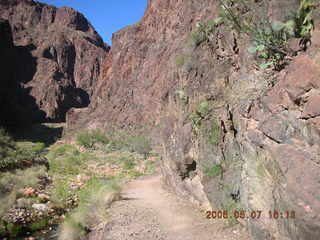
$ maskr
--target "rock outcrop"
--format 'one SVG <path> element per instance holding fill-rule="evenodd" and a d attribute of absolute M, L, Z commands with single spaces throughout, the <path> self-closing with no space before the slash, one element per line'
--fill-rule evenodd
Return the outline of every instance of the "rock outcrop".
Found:
<path fill-rule="evenodd" d="M 13 63 L 14 76 L 11 82 L 17 82 L 21 89 L 25 94 L 19 96 L 21 107 L 27 110 L 32 122 L 46 121 L 63 121 L 65 118 L 65 114 L 70 108 L 74 107 L 78 108 L 85 107 L 89 104 L 92 93 L 100 72 L 101 63 L 107 53 L 108 48 L 84 16 L 70 8 L 57 8 L 30 0 L 5 0 L 0 2 L 0 18 L 7 20 L 10 26 L 12 37 L 12 44 L 10 56 L 14 56 Z"/>
<path fill-rule="evenodd" d="M 101 77 L 94 92 L 92 102 L 88 109 L 71 111 L 68 115 L 69 128 L 79 125 L 87 124 L 102 127 L 111 123 L 120 126 L 158 124 L 163 105 L 167 102 L 169 94 L 174 92 L 179 80 L 175 62 L 188 38 L 190 32 L 201 19 L 213 17 L 216 12 L 214 3 L 209 1 L 200 2 L 186 1 L 151 0 L 148 4 L 145 14 L 141 21 L 131 25 L 115 33 L 112 39 L 113 44 L 104 64 Z M 201 85 L 211 74 L 202 69 L 200 74 L 205 74 L 197 85 Z"/>
<path fill-rule="evenodd" d="M 182 197 L 187 198 L 204 206 L 227 211 L 231 217 L 237 209 L 246 210 L 247 216 L 237 220 L 247 226 L 254 239 L 307 239 L 317 239 L 320 235 L 320 201 L 318 192 L 320 171 L 319 160 L 320 151 L 319 100 L 320 75 L 319 34 L 319 14 L 315 15 L 315 30 L 312 34 L 311 44 L 306 51 L 298 50 L 290 63 L 281 72 L 258 70 L 255 57 L 248 53 L 249 39 L 245 36 L 241 36 L 223 27 L 215 37 L 213 50 L 197 43 L 196 37 L 190 33 L 196 30 L 196 24 L 216 17 L 218 13 L 217 3 L 213 1 L 192 1 L 150 0 L 144 17 L 141 22 L 130 26 L 114 34 L 112 48 L 105 60 L 103 71 L 93 94 L 93 101 L 86 110 L 73 110 L 68 113 L 68 124 L 69 130 L 84 125 L 91 127 L 130 126 L 143 127 L 151 125 L 162 145 L 162 172 L 166 185 Z M 253 13 L 259 18 L 263 12 L 270 20 L 281 20 L 293 10 L 298 8 L 299 0 L 273 0 L 271 1 L 254 1 L 258 10 Z M 249 213 L 261 211 L 262 216 L 258 219 Z"/>

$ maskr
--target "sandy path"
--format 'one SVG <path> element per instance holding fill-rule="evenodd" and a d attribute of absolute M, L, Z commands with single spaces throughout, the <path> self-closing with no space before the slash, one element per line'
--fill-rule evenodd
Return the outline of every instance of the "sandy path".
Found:
<path fill-rule="evenodd" d="M 207 220 L 204 213 L 200 213 L 199 209 L 189 203 L 178 199 L 173 195 L 164 190 L 161 186 L 161 176 L 149 176 L 131 182 L 124 188 L 123 193 L 124 200 L 116 202 L 111 206 L 110 213 L 111 221 L 107 226 L 91 235 L 89 240 L 216 240 L 240 240 L 249 239 L 248 235 L 239 227 L 224 229 L 225 225 L 222 220 Z"/>

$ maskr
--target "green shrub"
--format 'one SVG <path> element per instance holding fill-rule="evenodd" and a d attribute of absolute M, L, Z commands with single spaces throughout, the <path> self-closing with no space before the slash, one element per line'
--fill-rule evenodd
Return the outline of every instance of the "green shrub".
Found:
<path fill-rule="evenodd" d="M 128 177 L 131 178 L 135 178 L 145 175 L 143 173 L 135 169 L 132 169 L 128 171 Z"/>
<path fill-rule="evenodd" d="M 181 90 L 176 90 L 175 93 L 181 102 L 186 105 L 187 104 L 189 103 L 189 98 L 186 94 L 185 91 Z"/>
<path fill-rule="evenodd" d="M 9 223 L 6 225 L 7 231 L 7 233 L 9 233 L 11 239 L 17 239 L 18 235 L 23 231 L 23 226 L 21 224 Z"/>
<path fill-rule="evenodd" d="M 320 4 L 315 2 L 317 1 L 311 0 L 301 0 L 300 3 L 299 9 L 295 12 L 291 18 L 295 24 L 295 36 L 302 39 L 301 43 L 305 45 L 306 45 L 308 41 L 310 41 L 311 37 L 311 33 L 314 28 L 313 12 L 319 5 Z"/>
<path fill-rule="evenodd" d="M 5 130 L 0 128 L 0 172 L 21 168 L 29 167 L 36 163 L 35 160 L 41 153 L 44 150 L 45 146 L 43 143 L 35 143 L 29 142 L 17 143 L 7 134 Z"/>
<path fill-rule="evenodd" d="M 143 136 L 139 135 L 132 135 L 134 136 L 129 136 L 126 140 L 126 144 L 130 152 L 135 152 L 144 155 L 148 155 L 151 151 L 152 150 L 149 139 Z"/>
<path fill-rule="evenodd" d="M 313 12 L 319 5 L 315 0 L 301 0 L 299 9 L 294 13 L 286 17 L 288 21 L 282 22 L 278 21 L 270 22 L 268 18 L 259 16 L 261 20 L 257 20 L 255 13 L 257 6 L 254 2 L 247 0 L 220 0 L 220 5 L 219 18 L 205 22 L 197 25 L 197 31 L 191 33 L 191 38 L 194 45 L 198 46 L 204 42 L 211 50 L 214 55 L 216 47 L 216 34 L 220 26 L 224 26 L 230 30 L 238 33 L 247 35 L 252 43 L 252 46 L 248 49 L 250 53 L 255 54 L 261 61 L 258 66 L 263 69 L 271 67 L 276 70 L 280 70 L 284 67 L 288 60 L 287 56 L 291 56 L 295 54 L 293 50 L 288 47 L 288 40 L 295 37 L 302 39 L 301 43 L 306 47 L 311 37 L 311 33 L 314 28 L 314 22 L 312 16 Z"/>
<path fill-rule="evenodd" d="M 150 139 L 144 136 L 140 135 L 132 135 L 124 133 L 119 133 L 118 135 L 110 137 L 110 142 L 107 147 L 110 151 L 114 151 L 121 150 L 125 151 L 134 152 L 144 155 L 146 157 L 152 150 L 151 144 L 150 143 Z"/>
<path fill-rule="evenodd" d="M 202 32 L 199 31 L 195 31 L 190 33 L 190 38 L 189 36 L 192 46 L 197 47 L 207 40 L 206 35 Z"/>
<path fill-rule="evenodd" d="M 210 39 L 216 32 L 217 28 L 222 22 L 222 18 L 219 17 L 219 18 L 208 20 L 207 22 L 203 23 L 198 23 L 197 26 L 197 30 L 193 32 L 190 33 L 190 37 L 192 45 L 195 47 L 197 47 L 203 43 L 206 43 L 210 45 Z"/>
<path fill-rule="evenodd" d="M 288 45 L 288 41 L 294 34 L 293 25 L 292 21 L 288 21 L 287 23 L 283 23 L 278 21 L 271 23 L 266 21 L 255 25 L 251 26 L 250 31 L 253 46 L 249 47 L 248 52 L 255 54 L 260 58 L 265 61 L 258 66 L 263 69 L 270 67 L 274 67 L 276 70 L 280 70 L 282 67 L 283 61 L 289 53 Z"/>
<path fill-rule="evenodd" d="M 67 219 L 62 225 L 59 236 L 59 240 L 75 240 L 79 239 L 87 234 L 89 229 L 93 228 L 97 225 L 108 220 L 107 209 L 111 204 L 112 202 L 120 199 L 120 188 L 117 179 L 108 180 L 95 177 L 90 178 L 83 189 L 81 189 L 79 193 L 79 204 L 77 208 L 73 210 L 71 214 L 67 218 Z"/>
<path fill-rule="evenodd" d="M 67 199 L 72 196 L 72 192 L 71 189 L 70 184 L 67 180 L 63 179 L 62 179 L 55 181 L 51 189 L 50 188 L 51 197 L 51 201 L 57 205 L 55 206 L 64 207 L 66 203 L 66 201 Z"/>
<path fill-rule="evenodd" d="M 211 177 L 215 177 L 220 176 L 223 174 L 223 169 L 221 165 L 222 164 L 215 164 L 210 168 L 205 168 L 204 171 L 205 174 Z"/>
<path fill-rule="evenodd" d="M 67 155 L 68 154 L 75 155 L 79 155 L 80 153 L 78 149 L 73 145 L 69 144 L 64 144 L 62 145 L 58 145 L 51 149 L 49 153 L 48 154 L 48 158 L 55 158 Z"/>
<path fill-rule="evenodd" d="M 314 25 L 312 17 L 313 11 L 318 5 L 312 0 L 301 0 L 299 9 L 295 12 L 287 17 L 287 21 L 283 22 L 279 21 L 270 22 L 266 19 L 256 23 L 244 24 L 242 31 L 248 35 L 249 35 L 254 45 L 249 48 L 249 52 L 254 53 L 260 58 L 265 59 L 264 63 L 260 64 L 260 68 L 266 68 L 273 66 L 277 71 L 282 69 L 285 57 L 291 54 L 292 50 L 288 47 L 288 40 L 292 38 L 301 38 L 301 43 L 306 47 L 307 42 L 310 41 L 311 36 L 311 32 L 314 28 Z"/>
<path fill-rule="evenodd" d="M 201 121 L 210 113 L 210 105 L 208 101 L 206 100 L 202 100 L 198 105 L 196 109 L 189 117 L 189 118 L 192 122 L 193 123 L 193 127 L 194 129 L 198 129 L 201 125 Z"/>
<path fill-rule="evenodd" d="M 194 112 L 190 114 L 189 118 L 192 122 L 192 124 L 193 128 L 197 128 L 200 127 L 202 118 L 197 112 Z"/>
<path fill-rule="evenodd" d="M 147 161 L 145 164 L 146 167 L 145 174 L 150 175 L 148 174 L 153 174 L 156 170 L 156 163 L 153 161 Z"/>
<path fill-rule="evenodd" d="M 29 227 L 32 232 L 38 231 L 42 230 L 46 228 L 46 225 L 47 227 L 49 223 L 49 219 L 47 218 L 43 218 L 35 222 L 31 223 Z"/>
<path fill-rule="evenodd" d="M 38 142 L 34 144 L 30 149 L 31 152 L 36 155 L 40 155 L 42 153 L 46 146 L 43 142 Z"/>
<path fill-rule="evenodd" d="M 209 102 L 206 100 L 202 101 L 201 101 L 199 105 L 198 105 L 196 110 L 198 114 L 202 117 L 204 117 L 209 113 L 210 109 Z"/>
<path fill-rule="evenodd" d="M 108 144 L 109 142 L 109 141 L 105 134 L 103 134 L 100 130 L 96 129 L 96 130 L 87 131 L 80 133 L 77 137 L 77 143 L 82 146 L 88 149 L 94 149 L 98 143 L 103 144 Z"/>
<path fill-rule="evenodd" d="M 18 149 L 13 139 L 8 135 L 4 129 L 0 129 L 0 171 L 2 171 L 9 170 L 20 166 L 20 160 L 22 160 L 25 158 L 27 159 L 32 156 L 29 156 L 29 154 L 26 154 Z"/>
<path fill-rule="evenodd" d="M 210 132 L 209 139 L 209 143 L 214 144 L 212 145 L 217 145 L 219 143 L 221 131 L 218 121 L 214 119 L 213 121 L 212 119 Z"/>
<path fill-rule="evenodd" d="M 74 175 L 79 174 L 80 170 L 84 163 L 88 160 L 88 156 L 84 153 L 80 153 L 76 147 L 72 145 L 66 144 L 58 146 L 57 146 L 52 149 L 51 150 L 48 154 L 47 157 L 49 159 L 50 167 L 50 171 L 51 173 L 60 174 L 65 174 Z"/>
<path fill-rule="evenodd" d="M 126 170 L 128 170 L 132 169 L 136 166 L 134 157 L 130 156 L 126 157 L 125 155 L 123 158 L 122 156 L 120 160 L 122 164 L 122 168 Z"/>
<path fill-rule="evenodd" d="M 239 206 L 240 205 L 232 200 L 229 200 L 227 203 L 223 204 L 222 209 L 227 211 L 230 217 L 227 218 L 227 223 L 226 227 L 233 227 L 239 223 L 235 217 L 234 218 L 234 213 L 236 210 L 240 210 Z"/>
<path fill-rule="evenodd" d="M 1 219 L 0 221 L 0 237 L 5 236 L 7 234 L 7 230 L 5 226 L 5 224 Z"/>
<path fill-rule="evenodd" d="M 39 188 L 39 178 L 46 175 L 46 171 L 44 167 L 36 166 L 22 170 L 18 169 L 18 170 L 12 172 L 8 172 L 0 173 L 0 216 L 13 206 L 22 189 L 26 187 Z"/>
<path fill-rule="evenodd" d="M 50 161 L 50 172 L 53 173 L 66 174 L 75 175 L 79 174 L 81 169 L 80 169 L 85 159 L 82 158 L 82 155 L 78 154 L 80 155 L 72 155 L 64 157 L 57 158 L 53 160 Z"/>

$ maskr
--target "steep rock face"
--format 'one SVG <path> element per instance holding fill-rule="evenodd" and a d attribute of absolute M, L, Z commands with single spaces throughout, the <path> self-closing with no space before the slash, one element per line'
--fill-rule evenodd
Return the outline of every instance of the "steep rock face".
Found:
<path fill-rule="evenodd" d="M 0 18 L 7 19 L 11 27 L 14 48 L 12 54 L 16 56 L 14 70 L 15 68 L 15 81 L 19 82 L 32 98 L 22 99 L 23 107 L 29 109 L 29 112 L 33 114 L 32 121 L 54 120 L 59 121 L 64 120 L 66 111 L 72 107 L 84 107 L 88 105 L 93 91 L 93 87 L 98 78 L 101 63 L 107 51 L 107 48 L 100 37 L 83 15 L 69 8 L 57 8 L 29 0 L 18 0 L 14 1 L 0 1 Z M 36 112 L 34 108 L 38 108 L 43 112 L 40 114 Z"/>
<path fill-rule="evenodd" d="M 68 115 L 70 129 L 75 125 L 71 124 L 76 122 L 80 125 L 85 123 L 102 126 L 112 123 L 121 126 L 135 125 L 139 123 L 142 125 L 148 124 L 159 123 L 159 117 L 162 110 L 162 104 L 166 102 L 169 94 L 177 84 L 178 80 L 176 74 L 175 67 L 175 62 L 178 55 L 187 39 L 190 32 L 197 22 L 202 18 L 213 16 L 215 12 L 214 2 L 206 1 L 199 2 L 189 1 L 175 1 L 165 0 L 157 1 L 153 0 L 148 2 L 146 12 L 142 20 L 138 23 L 129 26 L 115 33 L 112 40 L 113 42 L 112 48 L 105 61 L 103 72 L 94 93 L 92 103 L 89 108 L 83 113 L 77 111 L 71 111 Z M 86 117 L 90 114 L 90 118 Z"/>
<path fill-rule="evenodd" d="M 140 23 L 128 27 L 113 35 L 113 45 L 106 59 L 97 87 L 94 91 L 92 104 L 85 110 L 73 110 L 68 113 L 68 124 L 70 129 L 85 124 L 90 127 L 130 126 L 130 125 L 143 127 L 149 124 L 154 126 L 157 140 L 161 139 L 162 155 L 161 167 L 164 181 L 167 187 L 174 191 L 180 196 L 200 204 L 204 207 L 225 210 L 231 215 L 238 209 L 243 209 L 249 214 L 254 211 L 262 211 L 260 219 L 246 218 L 238 221 L 247 226 L 254 239 L 317 239 L 320 233 L 320 200 L 317 194 L 319 186 L 319 111 L 317 103 L 319 96 L 319 43 L 319 15 L 316 16 L 316 31 L 312 33 L 311 46 L 306 53 L 301 51 L 281 73 L 257 70 L 255 57 L 248 53 L 249 39 L 240 36 L 224 27 L 216 36 L 216 44 L 213 52 L 203 45 L 197 46 L 189 35 L 195 28 L 196 23 L 205 21 L 217 16 L 217 1 L 186 1 L 150 0 L 145 15 Z M 258 18 L 262 11 L 271 20 L 283 19 L 290 11 L 298 8 L 299 1 L 293 0 L 255 1 Z M 282 218 L 273 214 L 274 210 L 282 213 Z M 269 210 L 273 215 L 269 217 Z"/>
<path fill-rule="evenodd" d="M 239 111 L 239 134 L 238 141 L 241 146 L 241 154 L 244 160 L 243 170 L 248 177 L 244 182 L 244 192 L 248 198 L 247 204 L 250 209 L 258 208 L 282 210 L 287 209 L 295 212 L 297 218 L 287 222 L 277 223 L 272 219 L 266 219 L 255 224 L 263 231 L 256 232 L 257 236 L 265 237 L 274 236 L 283 239 L 317 239 L 320 233 L 320 200 L 317 190 L 320 186 L 318 181 L 319 171 L 320 138 L 319 111 L 318 103 L 319 95 L 320 73 L 319 69 L 320 65 L 308 56 L 298 56 L 286 70 L 282 72 L 276 85 L 264 96 L 251 103 Z"/>

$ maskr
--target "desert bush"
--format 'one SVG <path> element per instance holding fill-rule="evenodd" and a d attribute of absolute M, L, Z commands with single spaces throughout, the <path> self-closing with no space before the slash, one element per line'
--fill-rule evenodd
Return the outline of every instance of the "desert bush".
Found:
<path fill-rule="evenodd" d="M 259 15 L 260 21 L 254 15 L 257 6 L 252 1 L 244 0 L 220 0 L 220 9 L 218 18 L 197 25 L 197 31 L 191 33 L 191 38 L 194 45 L 197 46 L 204 43 L 210 48 L 213 54 L 216 42 L 216 36 L 219 31 L 219 27 L 223 26 L 239 34 L 243 34 L 247 35 L 252 43 L 248 50 L 263 61 L 259 63 L 259 67 L 263 69 L 271 67 L 276 70 L 281 70 L 288 61 L 286 57 L 296 54 L 293 50 L 288 47 L 288 40 L 292 38 L 301 38 L 300 42 L 305 48 L 311 37 L 311 33 L 314 28 L 314 24 L 312 16 L 314 10 L 320 5 L 312 0 L 301 0 L 299 9 L 293 13 L 287 16 L 287 20 L 284 22 L 276 21 L 272 22 L 263 14 Z"/>
<path fill-rule="evenodd" d="M 132 169 L 136 166 L 135 159 L 133 156 L 122 156 L 120 159 L 121 164 L 123 169 L 128 170 Z"/>
<path fill-rule="evenodd" d="M 204 169 L 204 173 L 209 176 L 214 177 L 221 176 L 223 173 L 223 169 L 221 165 L 222 164 L 215 164 L 210 168 L 206 168 Z"/>
<path fill-rule="evenodd" d="M 58 179 L 60 180 L 56 180 L 50 190 L 51 196 L 51 201 L 57 206 L 63 208 L 66 203 L 66 200 L 71 197 L 73 193 L 72 193 L 71 189 L 70 184 L 66 179 Z"/>
<path fill-rule="evenodd" d="M 301 43 L 306 46 L 306 44 L 310 41 L 311 37 L 311 33 L 314 28 L 313 12 L 319 5 L 320 4 L 313 0 L 301 0 L 300 3 L 299 9 L 290 17 L 295 24 L 295 28 L 294 29 L 295 33 L 295 37 L 302 38 L 302 39 Z"/>
<path fill-rule="evenodd" d="M 83 237 L 88 233 L 90 229 L 94 228 L 95 226 L 108 220 L 107 209 L 111 204 L 112 202 L 120 199 L 120 188 L 116 180 L 112 180 L 100 179 L 96 177 L 92 177 L 86 184 L 84 188 L 80 190 L 79 195 L 79 204 L 77 208 L 68 216 L 66 221 L 62 225 L 60 229 L 59 240 L 77 240 Z"/>
<path fill-rule="evenodd" d="M 236 211 L 240 211 L 241 209 L 239 205 L 240 204 L 233 201 L 234 200 L 230 200 L 228 201 L 222 205 L 222 209 L 227 211 L 229 213 L 234 213 Z M 233 227 L 238 224 L 239 224 L 238 220 L 232 215 L 227 219 L 226 223 L 226 227 Z"/>
<path fill-rule="evenodd" d="M 58 146 L 55 147 L 48 153 L 47 158 L 49 159 L 50 167 L 50 172 L 54 174 L 69 174 L 74 175 L 79 173 L 81 168 L 81 167 L 86 160 L 87 162 L 87 157 L 85 153 L 80 153 L 76 147 L 72 145 L 66 144 Z"/>
<path fill-rule="evenodd" d="M 41 154 L 43 154 L 42 153 L 46 147 L 46 145 L 42 142 L 35 142 L 37 143 L 29 142 L 18 142 L 17 141 L 16 146 L 24 151 L 29 152 L 34 155 L 37 156 Z"/>
<path fill-rule="evenodd" d="M 185 92 L 184 90 L 180 89 L 179 89 L 175 91 L 175 93 L 178 98 L 181 102 L 182 103 L 185 105 L 187 105 L 189 102 L 189 98 Z"/>
<path fill-rule="evenodd" d="M 201 125 L 201 121 L 210 113 L 210 105 L 208 101 L 206 100 L 202 100 L 197 106 L 195 110 L 195 111 L 190 114 L 189 118 L 192 122 L 193 123 L 193 127 L 194 129 L 198 129 Z"/>
<path fill-rule="evenodd" d="M 77 136 L 77 143 L 82 146 L 88 149 L 94 149 L 96 146 L 96 144 L 107 144 L 109 141 L 105 134 L 103 134 L 100 130 L 96 129 L 96 130 L 85 131 L 81 133 Z"/>
<path fill-rule="evenodd" d="M 212 145 L 216 145 L 218 144 L 220 139 L 221 129 L 219 125 L 219 122 L 217 120 L 213 119 L 211 122 L 211 128 L 209 134 L 209 143 L 214 144 Z"/>
<path fill-rule="evenodd" d="M 134 135 L 132 136 L 128 136 L 128 138 L 126 140 L 126 145 L 129 151 L 132 152 L 136 152 L 143 155 L 146 155 L 150 153 L 152 149 L 150 144 L 150 140 L 147 138 L 143 136 L 139 135 Z"/>
<path fill-rule="evenodd" d="M 107 149 L 111 151 L 117 151 L 121 150 L 124 151 L 135 152 L 143 155 L 146 157 L 152 150 L 151 144 L 150 143 L 150 139 L 144 136 L 140 135 L 131 134 L 125 133 L 116 133 L 118 134 L 113 133 L 109 138 L 111 142 L 107 145 Z"/>
<path fill-rule="evenodd" d="M 0 128 L 0 171 L 4 171 L 19 165 L 19 162 L 17 158 L 16 158 L 18 154 L 18 150 L 15 143 L 11 137 L 9 136 L 5 130 Z"/>
<path fill-rule="evenodd" d="M 14 141 L 12 137 L 8 135 L 4 129 L 0 129 L 0 172 L 21 168 L 29 167 L 36 163 L 36 158 L 39 157 L 45 146 L 43 143 L 31 143 L 31 142 L 23 144 L 18 144 Z"/>
<path fill-rule="evenodd" d="M 191 32 L 190 37 L 192 46 L 197 47 L 204 43 L 211 45 L 211 41 L 213 36 L 215 35 L 219 25 L 222 23 L 222 18 L 218 17 L 219 18 L 209 20 L 206 22 L 197 24 L 197 30 L 193 32 Z"/>
<path fill-rule="evenodd" d="M 0 173 L 0 216 L 13 206 L 17 198 L 20 197 L 22 189 L 28 187 L 37 188 L 40 186 L 39 182 L 39 178 L 46 175 L 46 171 L 45 167 L 40 166 L 37 166 L 22 170 L 20 169 L 10 172 Z"/>

